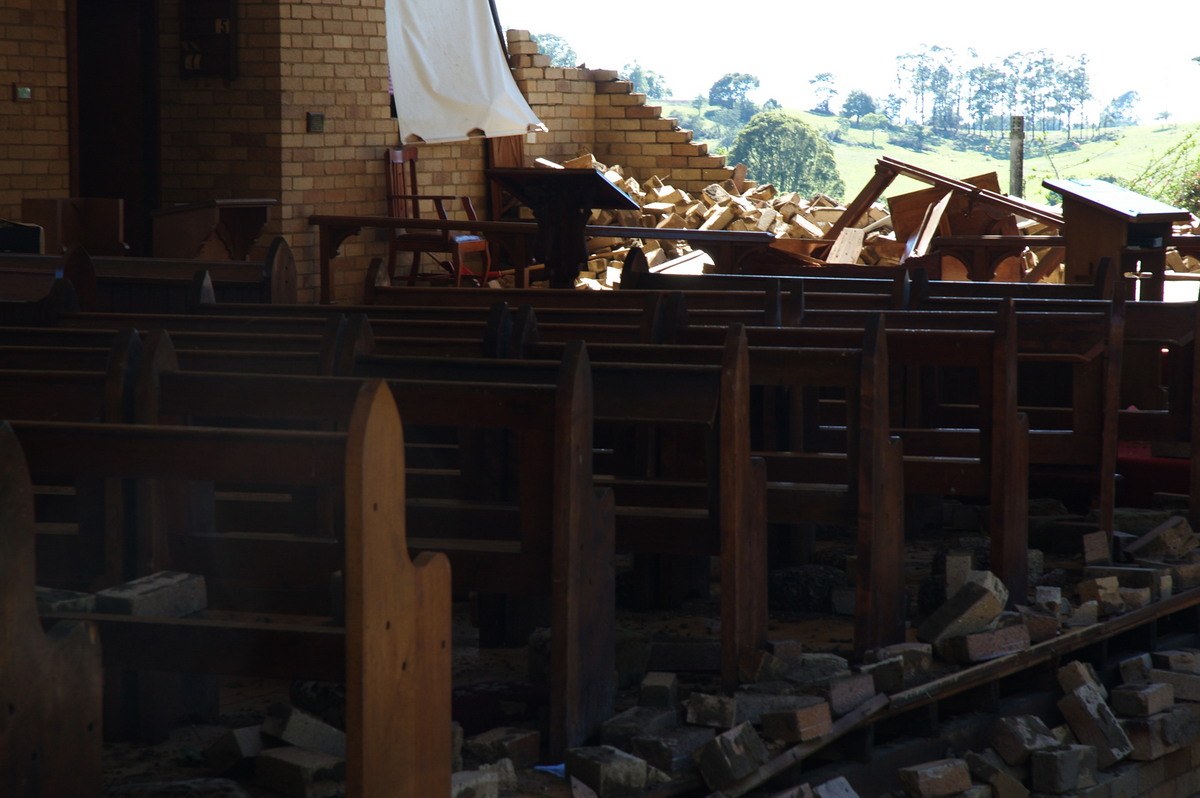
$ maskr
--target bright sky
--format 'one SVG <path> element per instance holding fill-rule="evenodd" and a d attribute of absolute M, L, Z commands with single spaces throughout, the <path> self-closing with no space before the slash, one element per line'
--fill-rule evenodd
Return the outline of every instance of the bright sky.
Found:
<path fill-rule="evenodd" d="M 502 26 L 563 37 L 590 68 L 619 69 L 634 61 L 662 75 L 676 97 L 690 98 L 703 93 L 724 74 L 743 71 L 760 78 L 759 103 L 773 97 L 786 107 L 808 108 L 815 104 L 808 80 L 822 72 L 832 73 L 839 93 L 830 104 L 837 110 L 848 92 L 859 88 L 879 100 L 895 90 L 896 55 L 918 52 L 923 45 L 950 47 L 964 57 L 972 47 L 989 63 L 1012 53 L 1046 49 L 1061 59 L 1087 54 L 1093 95 L 1099 106 L 1132 89 L 1142 97 L 1137 110 L 1143 123 L 1151 123 L 1165 110 L 1173 122 L 1200 121 L 1200 64 L 1192 59 L 1200 54 L 1200 9 L 1195 0 L 1143 0 L 1131 6 L 1066 2 L 964 4 L 961 0 L 929 0 L 909 4 L 871 0 L 836 3 L 750 3 L 707 0 L 684 2 L 613 0 L 598 4 L 571 0 L 495 0 Z"/>

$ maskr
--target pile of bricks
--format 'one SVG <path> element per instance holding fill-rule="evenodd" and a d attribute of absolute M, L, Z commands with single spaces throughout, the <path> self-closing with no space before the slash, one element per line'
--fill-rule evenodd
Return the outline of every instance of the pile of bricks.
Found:
<path fill-rule="evenodd" d="M 1133 657 L 1120 664 L 1121 683 L 1108 690 L 1088 664 L 1071 661 L 1057 671 L 1062 694 L 1056 703 L 1062 723 L 1052 727 L 1036 715 L 1017 715 L 999 718 L 991 728 L 988 748 L 901 769 L 899 776 L 905 795 L 915 798 L 936 798 L 949 795 L 984 796 L 1068 795 L 1083 798 L 1114 798 L 1118 796 L 1193 796 L 1200 793 L 1200 702 L 1200 692 L 1189 693 L 1200 681 L 1197 651 L 1167 651 Z M 1178 692 L 1175 683 L 1187 686 Z"/>
<path fill-rule="evenodd" d="M 778 192 L 772 184 L 760 185 L 731 178 L 707 186 L 700 192 L 692 194 L 655 175 L 641 182 L 626 174 L 622 166 L 601 164 L 592 153 L 585 152 L 574 158 L 550 165 L 568 168 L 589 168 L 598 171 L 638 203 L 641 210 L 595 210 L 590 220 L 590 224 L 675 229 L 768 232 L 781 239 L 822 240 L 846 209 L 840 203 L 821 193 L 807 199 L 794 192 Z M 631 245 L 641 247 L 651 267 L 685 268 L 692 261 L 697 268 L 703 268 L 703 253 L 695 253 L 686 241 L 595 237 L 588 239 L 589 259 L 584 285 L 593 288 L 610 288 L 619 280 L 620 266 Z M 886 208 L 877 202 L 868 209 L 863 262 L 878 263 L 894 255 L 895 238 Z"/>

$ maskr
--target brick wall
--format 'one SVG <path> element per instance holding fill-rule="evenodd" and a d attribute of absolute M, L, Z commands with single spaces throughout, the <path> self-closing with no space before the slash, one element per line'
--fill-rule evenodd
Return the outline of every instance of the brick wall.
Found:
<path fill-rule="evenodd" d="M 508 30 L 507 38 L 514 79 L 549 132 L 531 134 L 526 149 L 528 155 L 560 162 L 589 151 L 602 163 L 621 166 L 624 173 L 641 181 L 655 175 L 688 192 L 699 192 L 707 185 L 730 177 L 723 156 L 708 155 L 706 144 L 692 141 L 692 131 L 678 129 L 677 119 L 662 117 L 660 106 L 647 105 L 645 95 L 634 93 L 631 82 L 619 80 L 616 70 L 549 67 L 549 58 L 539 52 L 528 31 Z"/>
<path fill-rule="evenodd" d="M 65 9 L 63 0 L 6 0 L 0 7 L 0 147 L 4 165 L 0 172 L 0 218 L 19 219 L 22 197 L 69 196 L 68 64 L 64 23 Z M 14 84 L 32 88 L 32 100 L 16 102 L 13 93 Z"/>
<path fill-rule="evenodd" d="M 276 234 L 285 236 L 298 258 L 300 298 L 304 301 L 316 300 L 318 256 L 315 231 L 306 223 L 310 214 L 377 214 L 384 213 L 382 151 L 396 138 L 388 104 L 384 8 L 381 0 L 326 0 L 322 2 L 281 2 L 277 0 L 243 0 L 239 4 L 239 63 L 237 80 L 179 78 L 174 54 L 178 39 L 177 7 L 164 8 L 161 24 L 163 46 L 162 93 L 163 201 L 169 203 L 223 198 L 274 197 L 280 204 L 258 244 L 263 248 Z M 345 297 L 361 283 L 368 245 L 354 239 L 344 246 L 339 295 Z M 324 114 L 324 132 L 309 132 L 309 113 Z"/>

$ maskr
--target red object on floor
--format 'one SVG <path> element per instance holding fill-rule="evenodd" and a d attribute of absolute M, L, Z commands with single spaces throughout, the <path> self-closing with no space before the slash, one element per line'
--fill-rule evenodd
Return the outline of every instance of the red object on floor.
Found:
<path fill-rule="evenodd" d="M 1143 441 L 1123 441 L 1118 444 L 1117 471 L 1119 478 L 1117 485 L 1117 502 L 1120 506 L 1135 507 L 1149 507 L 1153 493 L 1164 492 L 1187 494 L 1189 479 L 1189 460 L 1182 458 L 1156 457 L 1151 454 L 1151 443 Z"/>

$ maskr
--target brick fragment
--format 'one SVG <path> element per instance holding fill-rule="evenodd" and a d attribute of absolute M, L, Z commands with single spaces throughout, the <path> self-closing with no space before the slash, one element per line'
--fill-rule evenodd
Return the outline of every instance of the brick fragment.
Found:
<path fill-rule="evenodd" d="M 508 758 L 516 769 L 530 768 L 538 762 L 541 740 L 539 731 L 516 727 L 506 726 L 492 729 L 473 736 L 464 741 L 464 750 L 479 762 L 491 764 Z"/>
<path fill-rule="evenodd" d="M 684 703 L 687 723 L 695 725 L 707 726 L 720 729 L 728 729 L 734 726 L 737 712 L 737 703 L 733 697 L 707 694 L 693 692 Z"/>
<path fill-rule="evenodd" d="M 1013 766 L 1021 766 L 1028 762 L 1032 752 L 1057 746 L 1059 742 L 1041 719 L 1033 715 L 1020 715 L 999 718 L 991 727 L 989 735 L 989 742 L 1006 764 Z"/>
<path fill-rule="evenodd" d="M 1147 676 L 1148 680 L 1170 684 L 1173 688 L 1176 699 L 1186 701 L 1200 701 L 1200 674 L 1195 674 L 1151 668 Z"/>
<path fill-rule="evenodd" d="M 770 738 L 783 742 L 802 742 L 818 738 L 832 731 L 832 717 L 828 703 L 814 696 L 810 696 L 808 705 L 790 710 L 765 713 L 761 717 L 763 733 Z"/>
<path fill-rule="evenodd" d="M 1085 566 L 1098 565 L 1109 565 L 1112 561 L 1110 542 L 1107 532 L 1100 530 L 1084 534 L 1081 538 L 1083 554 L 1083 559 Z"/>
<path fill-rule="evenodd" d="M 1122 660 L 1119 664 L 1119 669 L 1124 683 L 1151 681 L 1150 672 L 1153 666 L 1149 653 L 1144 653 Z"/>
<path fill-rule="evenodd" d="M 275 703 L 268 707 L 262 726 L 262 733 L 294 746 L 321 752 L 343 760 L 346 753 L 346 733 L 330 725 L 311 714 L 284 703 Z"/>
<path fill-rule="evenodd" d="M 1145 717 L 1165 711 L 1174 705 L 1174 689 L 1171 684 L 1160 683 L 1130 683 L 1115 687 L 1109 696 L 1109 703 L 1116 715 L 1124 717 Z"/>
<path fill-rule="evenodd" d="M 1062 794 L 1094 786 L 1096 782 L 1097 760 L 1097 749 L 1089 745 L 1072 745 L 1058 748 L 1041 750 L 1033 753 L 1031 760 L 1031 773 L 1033 789 L 1038 792 L 1057 794 Z"/>
<path fill-rule="evenodd" d="M 1040 611 L 1032 607 L 1018 606 L 1017 610 L 1028 631 L 1031 644 L 1035 644 L 1055 637 L 1060 633 L 1062 626 L 1062 619 L 1059 614 Z"/>
<path fill-rule="evenodd" d="M 1200 674 L 1200 653 L 1194 650 L 1178 649 L 1151 652 L 1151 659 L 1154 667 L 1182 673 Z"/>
<path fill-rule="evenodd" d="M 1116 576 L 1110 576 L 1083 580 L 1077 583 L 1076 587 L 1080 603 L 1094 602 L 1098 603 L 1098 611 L 1100 616 L 1108 616 L 1123 613 L 1125 608 L 1120 592 L 1120 584 Z"/>
<path fill-rule="evenodd" d="M 677 726 L 657 732 L 652 735 L 639 735 L 631 739 L 632 753 L 643 759 L 653 767 L 673 776 L 687 772 L 697 767 L 693 754 L 700 747 L 715 737 L 715 730 L 707 727 L 689 726 Z"/>
<path fill-rule="evenodd" d="M 781 680 L 785 677 L 790 669 L 789 662 L 767 651 L 757 648 L 748 648 L 739 655 L 737 663 L 739 677 L 742 682 L 748 682 L 752 683 Z"/>
<path fill-rule="evenodd" d="M 1096 747 L 1098 767 L 1106 769 L 1132 752 L 1133 746 L 1112 710 L 1097 691 L 1086 685 L 1082 685 L 1071 692 L 1064 695 L 1057 703 L 1060 711 L 1081 743 Z"/>
<path fill-rule="evenodd" d="M 1077 660 L 1073 660 L 1060 667 L 1056 673 L 1056 678 L 1061 689 L 1065 692 L 1071 692 L 1077 687 L 1085 684 L 1091 686 L 1103 697 L 1108 698 L 1108 692 L 1096 673 L 1094 668 L 1090 663 Z"/>
<path fill-rule="evenodd" d="M 1078 627 L 1095 625 L 1099 621 L 1100 613 L 1100 605 L 1096 600 L 1082 602 L 1079 606 L 1072 609 L 1064 623 L 1064 626 L 1074 628 Z"/>
<path fill-rule="evenodd" d="M 951 758 L 928 762 L 913 766 L 900 768 L 898 772 L 899 779 L 907 794 L 916 798 L 939 798 L 956 794 L 970 788 L 971 784 L 970 771 L 964 759 Z"/>
<path fill-rule="evenodd" d="M 97 612 L 154 617 L 183 617 L 207 608 L 207 597 L 204 576 L 173 571 L 161 571 L 129 582 L 100 591 L 96 595 L 96 608 Z"/>
<path fill-rule="evenodd" d="M 803 645 L 800 641 L 793 639 L 781 639 L 768 642 L 767 647 L 774 655 L 789 663 L 789 665 L 795 666 L 801 664 L 801 658 L 804 653 Z"/>
<path fill-rule="evenodd" d="M 631 741 L 633 737 L 647 733 L 651 733 L 675 725 L 678 721 L 677 711 L 672 708 L 634 706 L 610 718 L 601 725 L 600 742 L 604 745 L 609 745 L 631 752 Z"/>
<path fill-rule="evenodd" d="M 217 776 L 233 775 L 250 769 L 254 759 L 263 749 L 260 725 L 255 725 L 234 729 L 230 729 L 214 740 L 204 752 L 203 757 L 210 772 Z"/>
<path fill-rule="evenodd" d="M 964 759 L 974 780 L 988 784 L 992 789 L 995 798 L 1027 798 L 1029 791 L 1020 778 L 1010 770 L 995 752 L 990 750 L 982 754 L 971 751 L 966 752 Z"/>
<path fill-rule="evenodd" d="M 255 782 L 257 786 L 273 790 L 291 798 L 333 798 L 345 792 L 345 760 L 321 752 L 297 747 L 283 747 L 264 750 L 256 757 L 255 772 Z"/>
<path fill-rule="evenodd" d="M 1197 545 L 1197 538 L 1184 516 L 1174 516 L 1161 523 L 1132 542 L 1126 545 L 1125 552 L 1135 558 L 1154 558 L 1158 557 L 1181 558 Z"/>
<path fill-rule="evenodd" d="M 647 763 L 641 759 L 611 746 L 602 745 L 568 749 L 565 755 L 565 767 L 568 777 L 576 778 L 596 792 L 599 798 L 614 798 L 618 796 L 637 795 L 646 788 L 649 771 Z"/>
<path fill-rule="evenodd" d="M 951 662 L 966 664 L 991 660 L 1030 648 L 1031 642 L 1029 629 L 1023 622 L 997 628 L 948 638 L 942 641 L 937 647 L 943 658 Z"/>
<path fill-rule="evenodd" d="M 729 786 L 753 772 L 769 758 L 768 750 L 751 723 L 743 723 L 715 737 L 696 751 L 694 757 L 705 781 L 712 790 L 719 790 Z"/>
<path fill-rule="evenodd" d="M 808 692 L 819 696 L 827 701 L 834 717 L 840 717 L 851 712 L 873 697 L 876 693 L 874 678 L 870 673 L 859 673 L 831 678 L 825 682 L 808 688 Z"/>
<path fill-rule="evenodd" d="M 986 574 L 982 577 L 966 582 L 959 590 L 928 617 L 917 630 L 917 638 L 924 642 L 935 644 L 947 638 L 985 630 L 1001 615 L 1008 598 L 1007 588 L 989 572 L 974 572 Z"/>
<path fill-rule="evenodd" d="M 673 673 L 658 671 L 653 671 L 646 674 L 641 683 L 639 690 L 639 704 L 648 707 L 668 707 L 673 708 L 678 706 L 679 681 L 677 675 Z"/>

